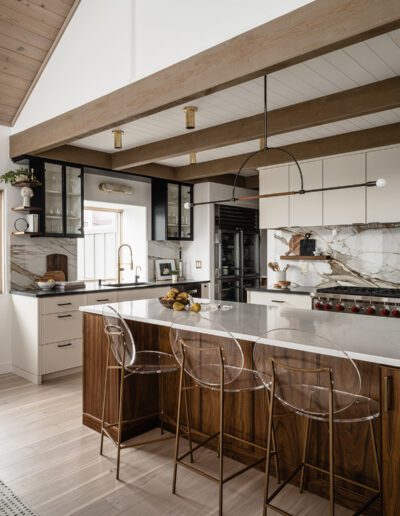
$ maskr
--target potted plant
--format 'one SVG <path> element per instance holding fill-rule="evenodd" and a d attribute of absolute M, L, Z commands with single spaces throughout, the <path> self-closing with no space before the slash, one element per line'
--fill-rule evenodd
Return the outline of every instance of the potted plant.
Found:
<path fill-rule="evenodd" d="M 29 180 L 29 172 L 27 168 L 19 167 L 15 170 L 11 170 L 6 172 L 0 176 L 0 182 L 8 183 L 12 184 L 13 183 L 23 182 Z"/>
<path fill-rule="evenodd" d="M 172 279 L 172 283 L 176 283 L 178 280 L 179 271 L 175 270 L 172 270 L 171 273 Z"/>

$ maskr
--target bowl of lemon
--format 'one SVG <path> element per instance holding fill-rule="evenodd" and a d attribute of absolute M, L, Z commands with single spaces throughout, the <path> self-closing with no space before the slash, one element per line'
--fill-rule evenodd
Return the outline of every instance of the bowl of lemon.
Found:
<path fill-rule="evenodd" d="M 171 288 L 165 295 L 159 298 L 159 302 L 166 308 L 171 309 L 175 311 L 181 311 L 185 310 L 197 313 L 202 309 L 200 303 L 194 302 L 192 297 L 187 292 L 181 291 L 176 288 Z"/>

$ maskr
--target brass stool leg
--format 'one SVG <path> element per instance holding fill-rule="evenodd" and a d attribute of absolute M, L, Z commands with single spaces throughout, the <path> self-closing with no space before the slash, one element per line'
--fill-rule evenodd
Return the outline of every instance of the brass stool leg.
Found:
<path fill-rule="evenodd" d="M 190 462 L 193 463 L 192 443 L 191 426 L 191 419 L 189 407 L 192 404 L 189 402 L 190 390 L 187 388 L 188 386 L 184 375 L 183 383 L 183 387 L 185 387 L 184 395 L 185 399 L 185 404 L 186 420 L 188 432 L 189 448 L 191 453 L 190 454 Z"/>
<path fill-rule="evenodd" d="M 122 424 L 122 420 L 124 391 L 124 386 L 125 372 L 124 367 L 121 368 L 120 389 L 119 407 L 118 420 L 118 429 L 117 452 L 117 464 L 116 479 L 119 480 L 120 461 L 121 447 Z M 125 360 L 125 355 L 123 358 L 123 365 Z"/>
<path fill-rule="evenodd" d="M 220 388 L 220 405 L 219 428 L 219 516 L 222 516 L 223 512 L 223 482 L 224 466 L 223 462 L 224 456 L 224 382 L 222 379 Z M 224 372 L 222 366 L 222 371 L 221 373 L 223 379 Z"/>
<path fill-rule="evenodd" d="M 272 425 L 272 450 L 274 453 L 274 462 L 276 474 L 277 481 L 278 485 L 281 481 L 280 476 L 279 464 L 278 459 L 276 442 L 275 433 L 274 427 Z M 265 389 L 267 401 L 267 405 L 269 408 L 270 401 L 269 390 Z"/>
<path fill-rule="evenodd" d="M 331 390 L 330 394 L 329 413 L 329 467 L 329 487 L 330 509 L 330 516 L 334 516 L 335 511 L 334 496 L 334 432 L 333 409 L 333 394 Z"/>
<path fill-rule="evenodd" d="M 160 373 L 160 402 L 159 407 L 160 417 L 160 421 L 161 435 L 165 434 L 164 433 L 164 373 Z"/>
<path fill-rule="evenodd" d="M 303 449 L 302 460 L 302 466 L 300 480 L 300 493 L 304 493 L 305 474 L 306 468 L 305 464 L 306 464 L 308 457 L 309 445 L 309 441 L 311 422 L 310 418 L 306 418 L 306 427 L 304 443 Z"/>
<path fill-rule="evenodd" d="M 380 471 L 378 455 L 374 428 L 373 424 L 373 420 L 369 420 L 369 425 L 372 443 L 374 459 L 377 478 L 377 482 L 379 491 L 381 490 L 381 484 Z"/>
<path fill-rule="evenodd" d="M 109 369 L 108 368 L 109 364 L 110 352 L 110 345 L 108 344 L 107 352 L 106 367 L 105 373 L 104 388 L 103 395 L 102 412 L 101 429 L 100 450 L 100 455 L 104 454 L 103 453 L 104 430 L 105 408 L 107 394 L 108 380 Z"/>
<path fill-rule="evenodd" d="M 184 369 L 184 353 L 183 355 L 183 362 L 181 366 L 180 373 L 180 377 L 178 397 L 178 405 L 176 423 L 175 449 L 173 477 L 172 493 L 175 495 L 176 491 L 177 472 L 179 449 L 180 427 L 182 396 L 183 381 Z"/>
<path fill-rule="evenodd" d="M 267 515 L 267 503 L 269 488 L 269 476 L 271 453 L 272 449 L 271 444 L 272 444 L 273 422 L 274 394 L 274 384 L 273 384 L 270 398 L 269 403 L 268 417 L 267 444 L 266 464 L 265 479 L 264 493 L 263 504 L 263 516 Z"/>

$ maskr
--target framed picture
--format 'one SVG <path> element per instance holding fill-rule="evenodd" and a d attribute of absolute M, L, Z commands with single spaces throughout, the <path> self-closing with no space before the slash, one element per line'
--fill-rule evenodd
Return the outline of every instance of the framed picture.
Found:
<path fill-rule="evenodd" d="M 155 259 L 155 270 L 156 280 L 168 280 L 172 279 L 172 273 L 175 269 L 175 259 Z"/>

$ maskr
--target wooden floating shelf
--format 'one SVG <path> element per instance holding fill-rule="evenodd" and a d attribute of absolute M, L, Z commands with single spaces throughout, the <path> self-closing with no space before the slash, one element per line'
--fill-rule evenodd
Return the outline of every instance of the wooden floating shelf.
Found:
<path fill-rule="evenodd" d="M 24 187 L 34 188 L 42 186 L 42 184 L 41 183 L 36 181 L 37 182 L 22 181 L 21 182 L 17 182 L 11 183 L 11 186 L 23 188 Z"/>
<path fill-rule="evenodd" d="M 16 231 L 11 233 L 13 234 L 11 235 L 16 236 L 42 236 L 42 233 L 38 232 L 22 232 Z"/>
<path fill-rule="evenodd" d="M 33 212 L 41 212 L 43 208 L 39 207 L 27 207 L 29 208 L 22 207 L 15 207 L 11 209 L 13 210 L 11 211 L 18 212 L 28 212 L 26 213 Z"/>
<path fill-rule="evenodd" d="M 303 261 L 327 261 L 331 259 L 331 257 L 329 256 L 311 256 L 291 255 L 283 255 L 279 257 L 282 260 Z"/>

